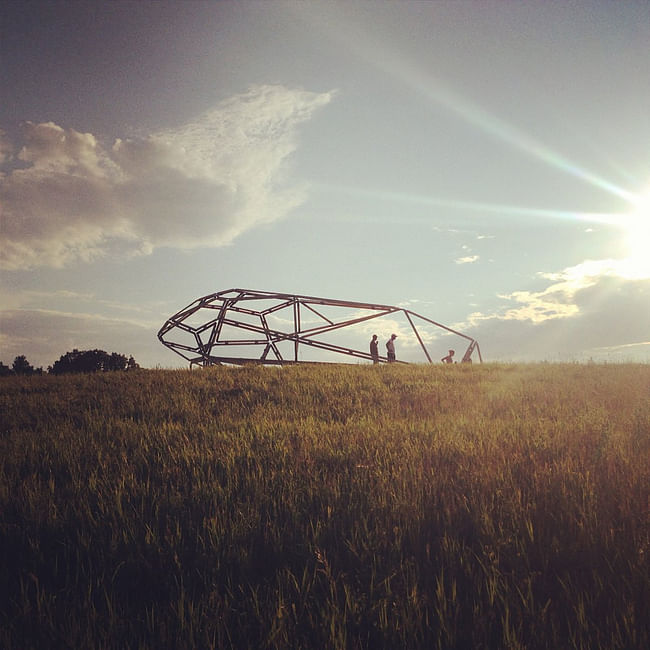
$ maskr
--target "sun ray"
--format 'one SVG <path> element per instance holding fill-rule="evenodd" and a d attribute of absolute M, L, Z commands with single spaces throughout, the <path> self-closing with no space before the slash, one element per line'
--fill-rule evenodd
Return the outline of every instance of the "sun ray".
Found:
<path fill-rule="evenodd" d="M 537 217 L 578 221 L 595 224 L 621 226 L 622 215 L 615 213 L 581 212 L 530 207 L 459 200 L 434 197 L 418 194 L 389 191 L 385 190 L 356 188 L 344 185 L 324 183 L 312 183 L 310 188 L 326 192 L 336 192 L 358 197 L 436 207 L 486 214 L 497 214 L 502 216 L 525 217 Z"/>
<path fill-rule="evenodd" d="M 522 152 L 570 175 L 609 193 L 629 201 L 634 197 L 631 193 L 608 180 L 584 168 L 542 143 L 532 136 L 509 124 L 482 108 L 475 105 L 458 94 L 437 81 L 432 81 L 428 84 L 421 82 L 412 84 L 429 98 L 445 107 L 485 133 L 495 137 Z"/>
<path fill-rule="evenodd" d="M 604 191 L 629 201 L 635 196 L 625 189 L 605 178 L 585 168 L 518 128 L 510 124 L 464 97 L 441 79 L 425 72 L 417 62 L 409 60 L 396 50 L 387 49 L 385 42 L 379 43 L 367 32 L 355 32 L 354 38 L 350 32 L 350 21 L 341 20 L 337 25 L 337 30 L 328 30 L 331 37 L 348 47 L 369 64 L 428 99 L 432 103 L 441 106 L 483 132 L 527 155 Z"/>
<path fill-rule="evenodd" d="M 483 133 L 527 156 L 543 163 L 591 186 L 623 200 L 626 205 L 617 213 L 610 212 L 604 213 L 558 210 L 512 205 L 474 202 L 379 190 L 368 190 L 318 184 L 317 189 L 344 192 L 350 195 L 439 207 L 469 212 L 519 217 L 560 219 L 578 222 L 615 226 L 628 233 L 629 257 L 618 262 L 634 266 L 630 272 L 650 278 L 648 249 L 650 245 L 649 208 L 648 193 L 639 195 L 576 162 L 534 136 L 464 96 L 443 79 L 426 71 L 420 63 L 387 46 L 385 41 L 379 42 L 373 33 L 366 30 L 353 30 L 354 17 L 341 14 L 338 20 L 323 20 L 318 22 L 328 35 L 342 46 L 352 50 L 368 64 L 427 99 L 430 104 L 444 109 Z M 617 166 L 616 172 L 633 183 L 629 172 Z"/>

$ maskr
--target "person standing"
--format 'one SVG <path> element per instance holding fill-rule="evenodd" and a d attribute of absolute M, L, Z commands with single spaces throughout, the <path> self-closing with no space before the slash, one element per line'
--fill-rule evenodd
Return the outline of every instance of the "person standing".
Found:
<path fill-rule="evenodd" d="M 397 337 L 397 335 L 393 333 L 390 338 L 386 343 L 387 354 L 388 362 L 394 362 L 396 359 L 394 341 Z"/>
<path fill-rule="evenodd" d="M 370 354 L 372 358 L 373 364 L 379 364 L 378 341 L 378 335 L 374 334 L 370 343 Z"/>

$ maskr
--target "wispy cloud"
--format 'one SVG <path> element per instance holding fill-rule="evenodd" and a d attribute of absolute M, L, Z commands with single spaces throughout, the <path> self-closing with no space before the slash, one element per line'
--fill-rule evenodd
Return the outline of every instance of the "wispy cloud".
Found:
<path fill-rule="evenodd" d="M 458 265 L 473 263 L 479 260 L 479 256 L 477 255 L 470 255 L 468 256 L 464 256 L 456 259 L 455 262 Z"/>
<path fill-rule="evenodd" d="M 47 367 L 68 351 L 75 349 L 92 349 L 99 348 L 110 352 L 115 351 L 125 354 L 132 354 L 141 365 L 154 365 L 159 344 L 155 336 L 156 328 L 153 323 L 136 319 L 113 318 L 93 313 L 79 313 L 42 309 L 19 309 L 3 311 L 0 316 L 0 360 L 9 366 L 16 355 L 25 354 L 32 365 Z"/>
<path fill-rule="evenodd" d="M 0 175 L 0 216 L 3 222 L 3 244 L 0 253 L 0 266 L 8 270 L 43 266 L 60 267 L 74 261 L 88 261 L 111 253 L 144 254 L 160 246 L 187 248 L 224 245 L 255 225 L 279 220 L 305 199 L 305 190 L 287 181 L 286 162 L 297 146 L 297 127 L 330 101 L 334 93 L 316 93 L 277 86 L 253 86 L 245 93 L 229 98 L 191 123 L 137 139 L 119 139 L 107 147 L 95 136 L 51 123 L 24 123 L 21 143 L 10 143 L 5 134 L 0 134 L 0 160 L 6 173 Z"/>

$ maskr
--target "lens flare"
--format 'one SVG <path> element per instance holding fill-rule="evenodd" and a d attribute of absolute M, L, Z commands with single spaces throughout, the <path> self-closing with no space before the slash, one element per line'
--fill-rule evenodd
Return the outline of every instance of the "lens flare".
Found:
<path fill-rule="evenodd" d="M 650 188 L 633 200 L 633 212 L 624 218 L 623 223 L 626 233 L 626 240 L 628 251 L 628 260 L 632 276 L 639 279 L 650 278 Z"/>
<path fill-rule="evenodd" d="M 335 192 L 353 197 L 367 198 L 375 200 L 390 201 L 418 205 L 435 207 L 481 214 L 493 214 L 501 216 L 559 219 L 573 221 L 578 221 L 595 224 L 620 225 L 620 215 L 612 213 L 582 212 L 513 205 L 451 199 L 412 193 L 390 191 L 390 190 L 362 188 L 330 183 L 313 182 L 309 185 L 311 190 L 327 193 Z M 414 219 L 419 222 L 424 219 Z"/>

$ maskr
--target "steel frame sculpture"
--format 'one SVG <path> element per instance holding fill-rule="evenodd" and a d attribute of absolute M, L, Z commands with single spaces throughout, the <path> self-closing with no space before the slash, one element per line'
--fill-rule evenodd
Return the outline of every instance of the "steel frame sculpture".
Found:
<path fill-rule="evenodd" d="M 475 339 L 440 323 L 401 307 L 245 289 L 228 289 L 201 297 L 169 318 L 157 333 L 161 343 L 194 365 L 208 366 L 212 365 L 257 363 L 278 365 L 300 363 L 299 352 L 301 345 L 366 360 L 373 360 L 369 352 L 334 344 L 319 338 L 330 332 L 392 314 L 403 314 L 410 325 L 429 363 L 434 363 L 414 322 L 418 319 L 468 341 L 468 346 L 462 358 L 462 362 L 471 362 L 474 350 L 482 363 L 480 348 Z M 362 310 L 367 313 L 352 318 L 342 319 L 331 318 L 322 313 L 324 307 L 344 308 Z M 262 351 L 258 357 L 238 357 L 225 354 L 229 346 L 250 346 Z M 282 313 L 289 328 L 285 331 L 269 326 L 269 319 Z M 247 333 L 253 338 L 232 338 L 224 335 L 224 327 Z M 278 345 L 285 342 L 292 342 L 293 354 L 283 356 Z M 317 326 L 303 327 L 306 313 L 312 319 L 316 317 Z M 186 341 L 180 343 L 177 336 L 181 331 Z M 386 356 L 379 356 L 379 362 L 389 362 Z M 205 320 L 198 319 L 205 314 Z"/>

